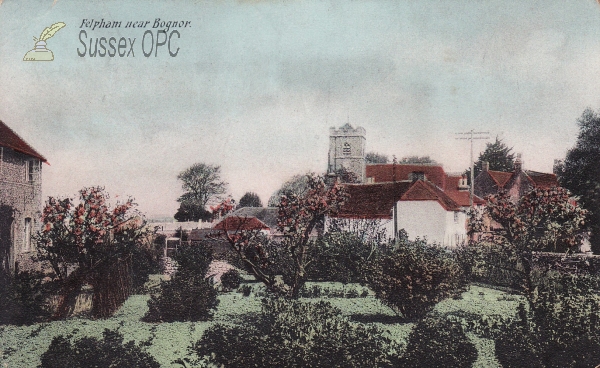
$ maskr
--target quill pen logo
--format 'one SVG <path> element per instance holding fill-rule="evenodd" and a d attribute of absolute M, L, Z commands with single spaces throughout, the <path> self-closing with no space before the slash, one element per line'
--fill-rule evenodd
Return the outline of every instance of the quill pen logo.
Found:
<path fill-rule="evenodd" d="M 22 61 L 54 61 L 54 56 L 51 50 L 46 47 L 47 43 L 47 40 L 54 36 L 54 34 L 67 25 L 62 22 L 58 22 L 44 29 L 39 38 L 33 37 L 34 41 L 36 41 L 34 49 L 27 52 Z"/>

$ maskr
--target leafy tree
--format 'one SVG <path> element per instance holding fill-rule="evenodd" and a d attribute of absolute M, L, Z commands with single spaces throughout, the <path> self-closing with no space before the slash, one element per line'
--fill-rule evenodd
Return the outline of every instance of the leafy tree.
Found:
<path fill-rule="evenodd" d="M 462 269 L 449 251 L 437 245 L 428 245 L 424 241 L 418 240 L 413 242 L 407 241 L 400 244 L 390 255 L 383 256 L 372 263 L 366 275 L 368 285 L 374 291 L 377 298 L 407 319 L 418 319 L 424 316 L 440 301 L 461 292 L 466 282 Z"/>
<path fill-rule="evenodd" d="M 233 290 L 238 288 L 243 280 L 240 274 L 236 269 L 232 268 L 221 275 L 221 285 L 225 291 Z"/>
<path fill-rule="evenodd" d="M 180 247 L 174 257 L 179 267 L 170 280 L 161 282 L 159 295 L 152 295 L 148 303 L 149 310 L 144 318 L 145 321 L 152 322 L 197 321 L 204 321 L 210 319 L 213 311 L 218 305 L 217 293 L 210 280 L 205 277 L 212 259 L 212 249 L 209 244 L 197 243 L 190 246 Z"/>
<path fill-rule="evenodd" d="M 514 155 L 511 148 L 506 145 L 503 140 L 497 137 L 493 143 L 486 143 L 485 151 L 481 152 L 477 160 L 474 164 L 474 177 L 477 177 L 483 169 L 483 163 L 488 161 L 490 170 L 508 172 L 514 171 Z M 470 168 L 465 171 L 468 181 L 470 185 Z"/>
<path fill-rule="evenodd" d="M 328 185 L 323 177 L 310 174 L 306 176 L 307 188 L 300 196 L 292 192 L 288 195 L 282 195 L 279 204 L 278 229 L 283 235 L 282 241 L 274 247 L 270 246 L 265 238 L 260 236 L 258 231 L 248 231 L 241 223 L 237 231 L 223 231 L 212 235 L 213 238 L 220 238 L 226 240 L 252 274 L 270 290 L 296 299 L 307 278 L 307 268 L 314 260 L 315 243 L 312 238 L 318 232 L 323 229 L 325 216 L 334 214 L 346 200 L 348 196 L 345 190 L 336 182 Z M 277 282 L 273 271 L 278 268 L 273 267 L 275 260 L 283 262 L 278 265 L 283 273 L 284 284 Z"/>
<path fill-rule="evenodd" d="M 367 165 L 368 164 L 385 164 L 389 163 L 389 159 L 387 155 L 382 154 L 375 152 L 368 152 L 365 157 Z"/>
<path fill-rule="evenodd" d="M 579 133 L 577 141 L 574 147 L 568 151 L 559 175 L 560 184 L 579 197 L 578 201 L 589 212 L 586 227 L 591 233 L 590 241 L 593 253 L 600 253 L 600 113 L 587 108 L 578 120 L 579 128 Z"/>
<path fill-rule="evenodd" d="M 534 253 L 538 251 L 559 251 L 573 248 L 579 245 L 581 241 L 581 231 L 587 211 L 578 206 L 571 198 L 567 189 L 559 188 L 546 189 L 536 188 L 515 202 L 506 191 L 489 197 L 485 213 L 497 225 L 489 226 L 489 229 L 484 229 L 482 221 L 483 217 L 474 213 L 470 220 L 472 229 L 479 231 L 488 230 L 482 233 L 482 239 L 500 245 L 509 257 L 515 260 L 515 268 L 522 276 L 522 289 L 530 302 L 533 297 L 533 282 L 532 275 L 534 264 Z"/>
<path fill-rule="evenodd" d="M 238 208 L 247 207 L 262 207 L 262 203 L 259 197 L 256 193 L 252 192 L 246 192 L 241 198 L 239 202 Z"/>
<path fill-rule="evenodd" d="M 210 221 L 212 217 L 211 212 L 205 209 L 205 207 L 196 203 L 188 202 L 182 202 L 177 212 L 174 216 L 175 220 L 179 222 L 183 222 L 192 221 L 196 222 L 201 220 L 206 221 Z"/>
<path fill-rule="evenodd" d="M 431 156 L 408 156 L 402 158 L 399 163 L 402 164 L 435 164 L 438 163 L 434 160 L 429 157 Z"/>
<path fill-rule="evenodd" d="M 290 179 L 283 184 L 281 188 L 276 191 L 270 198 L 268 202 L 268 207 L 279 207 L 281 197 L 285 195 L 287 196 L 291 195 L 300 196 L 304 195 L 308 188 L 308 181 L 306 175 L 295 175 Z"/>
<path fill-rule="evenodd" d="M 77 205 L 71 198 L 59 199 L 50 196 L 43 210 L 42 220 L 43 228 L 36 236 L 39 258 L 49 263 L 60 286 L 58 309 L 53 318 L 64 318 L 73 310 L 76 298 L 82 286 L 87 283 L 93 287 L 92 312 L 93 317 L 109 317 L 127 298 L 131 290 L 131 267 L 133 251 L 148 234 L 143 218 L 135 209 L 135 204 L 131 198 L 110 208 L 108 203 L 109 195 L 100 187 L 91 187 L 80 190 L 80 201 Z M 73 266 L 77 267 L 73 272 L 67 272 Z"/>
<path fill-rule="evenodd" d="M 209 165 L 202 163 L 196 163 L 179 174 L 177 178 L 182 182 L 182 188 L 185 192 L 178 199 L 184 206 L 179 208 L 183 215 L 184 209 L 196 209 L 192 212 L 199 215 L 198 220 L 204 214 L 199 208 L 205 209 L 206 205 L 210 202 L 221 200 L 221 195 L 225 193 L 227 188 L 227 183 L 221 180 L 220 166 Z"/>
<path fill-rule="evenodd" d="M 19 272 L 17 271 L 12 275 L 4 271 L 0 270 L 0 325 L 5 324 L 14 324 L 19 325 L 30 324 L 43 321 L 49 316 L 49 310 L 46 299 L 48 292 L 52 291 L 53 283 L 43 283 L 42 280 L 44 275 L 38 272 L 28 271 Z"/>
<path fill-rule="evenodd" d="M 335 174 L 339 180 L 343 183 L 360 183 L 360 181 L 356 174 L 342 166 L 337 171 L 336 169 Z"/>
<path fill-rule="evenodd" d="M 209 328 L 193 348 L 199 357 L 204 358 L 217 366 L 232 367 L 380 367 L 390 366 L 389 361 L 384 352 L 390 347 L 390 342 L 378 328 L 352 323 L 342 316 L 341 311 L 327 302 L 307 303 L 291 300 L 272 298 L 264 299 L 262 313 L 253 324 L 238 326 L 219 324 Z"/>
<path fill-rule="evenodd" d="M 117 331 L 113 331 L 105 329 L 103 333 L 103 339 L 98 339 L 91 337 L 84 337 L 71 342 L 72 335 L 65 336 L 61 335 L 54 337 L 47 350 L 42 354 L 40 368 L 62 368 L 66 367 L 75 368 L 102 367 L 148 367 L 146 368 L 160 367 L 159 363 L 149 354 L 131 340 L 123 345 L 123 336 Z"/>

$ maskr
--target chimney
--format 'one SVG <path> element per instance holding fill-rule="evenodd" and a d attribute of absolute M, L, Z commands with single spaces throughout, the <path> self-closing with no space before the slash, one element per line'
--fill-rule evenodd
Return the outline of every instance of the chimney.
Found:
<path fill-rule="evenodd" d="M 489 162 L 487 161 L 483 161 L 482 164 L 482 171 L 486 171 L 485 172 L 489 171 Z"/>
<path fill-rule="evenodd" d="M 514 171 L 517 172 L 517 173 L 522 171 L 522 161 L 521 154 L 519 153 L 517 153 L 517 157 L 514 163 Z"/>

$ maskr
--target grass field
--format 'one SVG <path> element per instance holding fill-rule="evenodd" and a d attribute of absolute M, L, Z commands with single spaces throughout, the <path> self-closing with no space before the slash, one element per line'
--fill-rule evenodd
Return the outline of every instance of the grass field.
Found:
<path fill-rule="evenodd" d="M 47 349 L 53 337 L 62 334 L 72 334 L 74 339 L 86 336 L 101 337 L 104 329 L 117 329 L 123 334 L 125 341 L 144 342 L 148 352 L 164 367 L 182 367 L 172 362 L 189 354 L 188 348 L 199 339 L 207 328 L 217 322 L 236 323 L 259 312 L 261 308 L 261 300 L 264 290 L 260 284 L 249 283 L 253 289 L 248 298 L 235 291 L 219 295 L 220 303 L 212 321 L 204 322 L 186 322 L 153 324 L 139 321 L 147 310 L 148 295 L 132 295 L 113 317 L 103 320 L 91 320 L 83 318 L 74 318 L 64 321 L 58 321 L 27 326 L 0 326 L 0 367 L 36 367 L 40 362 L 40 357 Z M 370 295 L 363 297 L 347 298 L 322 296 L 318 298 L 301 298 L 305 301 L 326 300 L 342 310 L 343 314 L 361 323 L 378 325 L 389 337 L 404 345 L 412 328 L 413 323 L 404 323 L 395 316 L 394 312 Z M 472 286 L 458 299 L 448 299 L 438 304 L 435 309 L 435 313 L 473 318 L 514 315 L 519 299 L 513 296 L 497 290 L 478 286 Z M 495 367 L 499 366 L 494 356 L 493 340 L 481 337 L 470 331 L 468 336 L 478 349 L 479 355 L 475 367 Z M 333 294 L 346 292 L 352 287 L 361 292 L 364 288 L 360 285 L 335 283 L 308 283 L 308 287 L 317 285 Z"/>

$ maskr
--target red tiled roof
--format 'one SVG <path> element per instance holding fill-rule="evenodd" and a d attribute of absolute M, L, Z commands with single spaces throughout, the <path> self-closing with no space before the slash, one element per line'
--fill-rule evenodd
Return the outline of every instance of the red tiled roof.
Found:
<path fill-rule="evenodd" d="M 488 170 L 489 174 L 499 187 L 499 188 L 503 188 L 505 184 L 506 184 L 513 174 L 512 172 L 508 172 L 496 171 Z"/>
<path fill-rule="evenodd" d="M 375 183 L 377 183 L 410 180 L 412 178 L 409 177 L 412 172 L 423 172 L 427 180 L 429 180 L 442 189 L 446 189 L 446 174 L 442 166 L 438 165 L 400 164 L 375 164 L 366 166 L 366 177 L 368 178 L 372 177 Z"/>
<path fill-rule="evenodd" d="M 460 210 L 460 205 L 451 198 L 443 191 L 432 183 L 427 181 L 417 180 L 411 187 L 400 199 L 402 201 L 422 201 L 433 200 L 437 201 L 448 211 L 456 211 Z"/>
<path fill-rule="evenodd" d="M 43 162 L 47 162 L 47 160 L 21 138 L 10 128 L 4 123 L 0 120 L 0 146 L 8 147 L 15 150 L 19 152 L 39 159 Z"/>
<path fill-rule="evenodd" d="M 554 174 L 544 173 L 527 170 L 525 172 L 530 180 L 534 183 L 536 187 L 544 189 L 548 189 L 554 187 L 559 187 L 557 176 Z"/>
<path fill-rule="evenodd" d="M 461 207 L 470 207 L 470 191 L 446 190 L 445 194 L 449 197 Z M 473 203 L 476 205 L 482 205 L 486 204 L 486 201 L 479 197 L 475 195 L 473 197 Z"/>
<path fill-rule="evenodd" d="M 345 185 L 347 191 L 350 196 L 348 200 L 335 217 L 348 218 L 377 219 L 392 219 L 391 212 L 394 205 L 409 188 L 412 183 L 405 181 L 405 182 L 368 184 L 349 184 Z"/>
<path fill-rule="evenodd" d="M 447 176 L 446 181 L 446 187 L 445 194 L 447 195 L 461 207 L 466 207 L 470 206 L 470 194 L 469 190 L 459 190 L 459 183 L 462 176 Z M 486 203 L 483 199 L 475 195 L 473 197 L 473 203 L 477 205 L 482 205 Z"/>
<path fill-rule="evenodd" d="M 229 216 L 225 218 L 214 226 L 213 229 L 218 230 L 234 231 L 251 230 L 267 230 L 270 228 L 261 221 L 254 217 Z"/>

